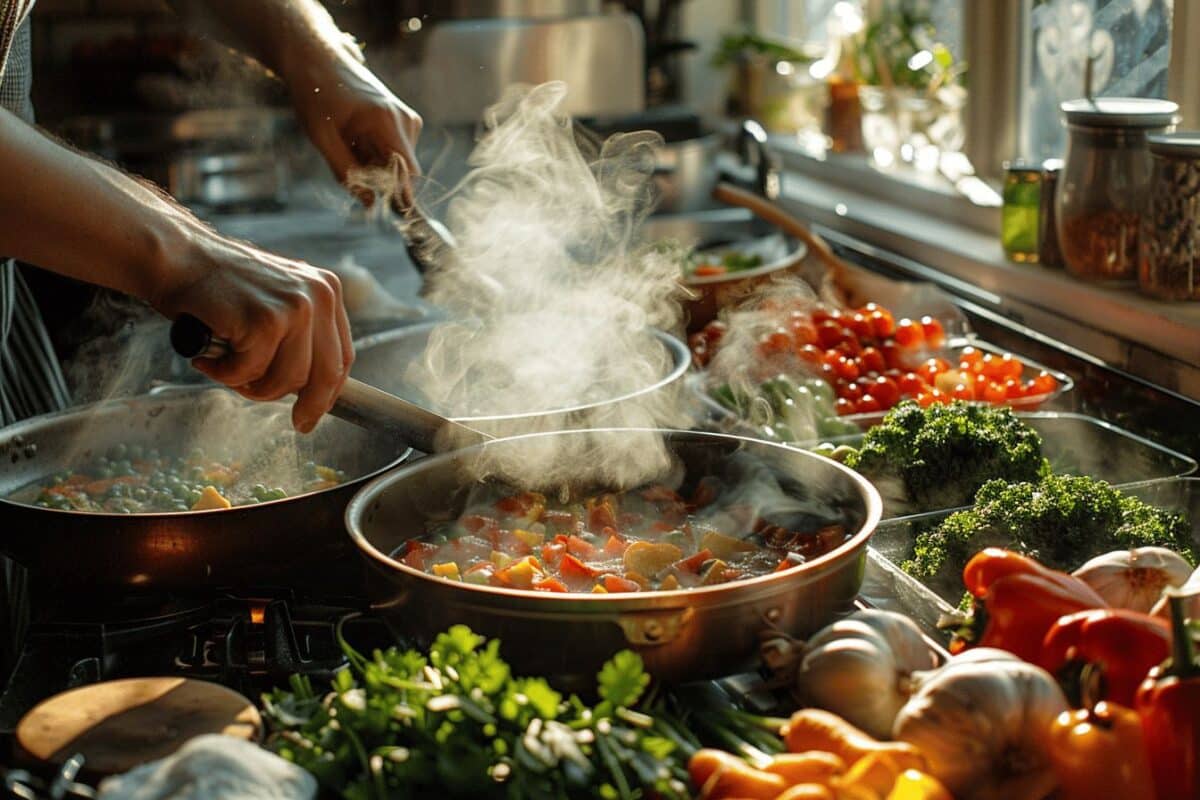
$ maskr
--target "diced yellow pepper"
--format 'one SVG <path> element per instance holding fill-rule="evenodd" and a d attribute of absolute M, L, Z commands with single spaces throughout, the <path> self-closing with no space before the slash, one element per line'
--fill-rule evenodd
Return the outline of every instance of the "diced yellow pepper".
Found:
<path fill-rule="evenodd" d="M 459 580 L 461 580 L 461 574 L 457 563 L 453 562 L 447 562 L 433 565 L 432 570 L 433 574 L 437 576 Z"/>
<path fill-rule="evenodd" d="M 660 590 L 666 591 L 679 589 L 680 585 L 676 575 L 670 574 L 665 578 L 663 579 L 659 587 Z"/>
<path fill-rule="evenodd" d="M 514 560 L 512 557 L 502 552 L 493 550 L 490 554 L 489 559 L 499 570 L 509 566 Z"/>
<path fill-rule="evenodd" d="M 200 498 L 192 505 L 191 510 L 195 511 L 219 509 L 228 509 L 232 506 L 231 502 L 221 495 L 214 486 L 210 485 L 202 489 Z"/>
<path fill-rule="evenodd" d="M 542 574 L 532 558 L 526 558 L 513 564 L 504 570 L 500 576 L 513 586 L 520 588 L 531 588 L 536 578 L 540 579 Z"/>
<path fill-rule="evenodd" d="M 544 542 L 545 534 L 523 529 L 513 529 L 513 535 L 520 541 L 531 548 L 540 547 Z"/>
<path fill-rule="evenodd" d="M 887 800 L 952 800 L 950 793 L 936 778 L 916 770 L 910 769 L 902 773 L 897 779 L 891 791 L 887 796 Z"/>
<path fill-rule="evenodd" d="M 601 585 L 596 583 L 590 593 L 601 594 L 606 594 L 610 592 Z"/>
<path fill-rule="evenodd" d="M 315 469 L 315 473 L 323 480 L 338 483 L 338 478 L 336 470 L 327 466 L 317 466 Z"/>

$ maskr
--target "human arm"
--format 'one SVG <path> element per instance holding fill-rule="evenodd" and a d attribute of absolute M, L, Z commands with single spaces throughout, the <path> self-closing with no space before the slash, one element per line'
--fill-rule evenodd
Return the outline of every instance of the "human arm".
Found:
<path fill-rule="evenodd" d="M 287 85 L 300 123 L 329 164 L 339 182 L 346 184 L 353 170 L 365 167 L 385 167 L 396 170 L 396 185 L 405 200 L 411 200 L 411 180 L 420 173 L 414 149 L 423 123 L 415 111 L 398 99 L 364 63 L 353 38 L 340 31 L 328 12 L 317 0 L 171 0 L 181 12 L 215 23 L 226 39 L 263 63 Z"/>
<path fill-rule="evenodd" d="M 292 421 L 300 431 L 310 430 L 336 398 L 354 357 L 338 279 L 332 273 L 223 237 L 158 190 L 103 163 L 70 150 L 8 112 L 0 111 L 0 252 L 60 274 L 121 291 L 145 300 L 170 319 L 186 311 L 207 323 L 218 336 L 230 340 L 234 353 L 219 361 L 197 359 L 196 368 L 252 399 L 267 400 L 297 392 Z"/>

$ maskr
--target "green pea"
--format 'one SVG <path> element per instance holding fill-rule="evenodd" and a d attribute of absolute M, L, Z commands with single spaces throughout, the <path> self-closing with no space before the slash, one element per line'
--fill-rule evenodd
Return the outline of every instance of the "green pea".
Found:
<path fill-rule="evenodd" d="M 110 451 L 110 455 L 113 460 L 118 460 L 125 459 L 128 455 L 128 447 L 123 442 L 113 447 Z"/>
<path fill-rule="evenodd" d="M 204 468 L 196 466 L 189 469 L 187 473 L 188 478 L 193 481 L 197 481 L 202 480 L 205 473 Z"/>
<path fill-rule="evenodd" d="M 114 477 L 114 473 L 112 469 L 107 467 L 96 470 L 97 477 L 100 479 L 108 479 Z"/>
<path fill-rule="evenodd" d="M 172 511 L 189 511 L 190 507 L 186 503 L 180 502 L 176 502 L 171 508 Z"/>
<path fill-rule="evenodd" d="M 151 448 L 146 451 L 145 458 L 152 461 L 158 461 L 161 457 L 160 451 L 156 448 Z"/>
<path fill-rule="evenodd" d="M 186 502 L 189 507 L 194 506 L 201 498 L 202 493 L 199 491 L 192 491 L 187 494 L 186 498 Z"/>
<path fill-rule="evenodd" d="M 42 499 L 37 499 L 34 504 L 36 507 L 45 508 L 51 508 L 50 502 Z"/>

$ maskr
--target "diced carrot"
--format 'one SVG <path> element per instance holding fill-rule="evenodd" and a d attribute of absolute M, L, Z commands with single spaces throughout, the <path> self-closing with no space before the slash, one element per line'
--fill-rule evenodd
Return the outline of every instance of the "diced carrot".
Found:
<path fill-rule="evenodd" d="M 693 274 L 697 277 L 713 277 L 726 274 L 727 269 L 724 265 L 716 264 L 701 264 L 693 269 Z"/>
<path fill-rule="evenodd" d="M 544 544 L 541 549 L 542 560 L 546 565 L 556 569 L 565 552 L 565 544 L 557 542 Z"/>
<path fill-rule="evenodd" d="M 673 566 L 678 569 L 695 574 L 699 574 L 702 564 L 714 557 L 709 549 L 702 549 L 694 555 L 676 562 Z"/>
<path fill-rule="evenodd" d="M 595 577 L 600 571 L 591 567 L 572 555 L 567 554 L 562 557 L 559 567 L 559 569 L 564 579 L 568 580 L 577 579 L 590 579 Z"/>
<path fill-rule="evenodd" d="M 567 552 L 582 559 L 590 559 L 594 557 L 596 553 L 596 547 L 580 537 L 574 536 L 570 536 L 567 541 L 566 548 Z"/>
<path fill-rule="evenodd" d="M 88 494 L 93 495 L 103 494 L 116 485 L 127 485 L 145 482 L 143 477 L 137 476 L 123 476 L 114 478 L 104 479 L 89 482 L 83 486 L 83 490 Z"/>
<path fill-rule="evenodd" d="M 606 574 L 601 577 L 603 587 L 607 592 L 614 593 L 623 593 L 641 591 L 641 586 L 634 581 L 612 574 Z"/>
<path fill-rule="evenodd" d="M 610 535 L 604 546 L 604 553 L 615 556 L 622 556 L 628 545 L 626 541 L 617 535 Z"/>
<path fill-rule="evenodd" d="M 557 578 L 551 577 L 547 577 L 539 581 L 534 581 L 533 588 L 538 591 L 566 593 L 569 591 L 565 584 Z"/>
<path fill-rule="evenodd" d="M 606 527 L 617 527 L 616 513 L 612 501 L 608 495 L 601 499 L 590 498 L 587 502 L 588 518 L 588 525 L 591 530 L 600 530 Z"/>

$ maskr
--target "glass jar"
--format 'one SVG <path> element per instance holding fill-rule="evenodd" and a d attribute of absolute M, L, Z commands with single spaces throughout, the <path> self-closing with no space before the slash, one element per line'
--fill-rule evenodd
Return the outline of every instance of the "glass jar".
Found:
<path fill-rule="evenodd" d="M 1043 266 L 1061 267 L 1063 263 L 1058 238 L 1056 223 L 1055 196 L 1059 178 L 1064 162 L 1060 159 L 1048 159 L 1042 164 L 1038 235 L 1038 260 Z"/>
<path fill-rule="evenodd" d="M 1152 161 L 1151 181 L 1139 236 L 1138 287 L 1146 294 L 1168 300 L 1200 300 L 1200 132 L 1150 136 L 1148 143 Z"/>
<path fill-rule="evenodd" d="M 1040 167 L 1018 162 L 1005 162 L 1005 177 L 1002 194 L 1003 202 L 1001 217 L 1001 243 L 1007 257 L 1015 262 L 1029 263 L 1038 261 L 1038 238 L 1041 172 Z"/>
<path fill-rule="evenodd" d="M 1137 238 L 1151 170 L 1146 136 L 1173 128 L 1178 110 L 1177 104 L 1169 101 L 1134 98 L 1097 98 L 1063 102 L 1069 135 L 1066 159 L 1059 181 L 1055 201 L 1060 250 L 1066 267 L 1072 274 L 1085 279 L 1133 279 L 1137 271 Z"/>

